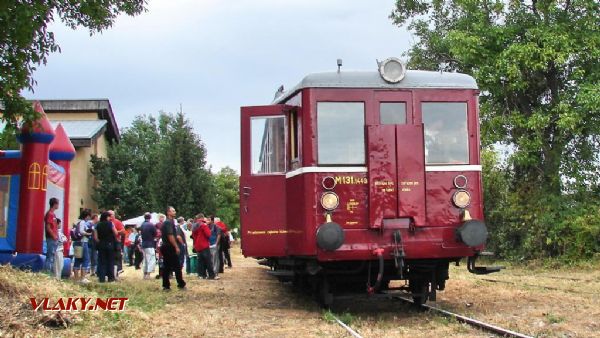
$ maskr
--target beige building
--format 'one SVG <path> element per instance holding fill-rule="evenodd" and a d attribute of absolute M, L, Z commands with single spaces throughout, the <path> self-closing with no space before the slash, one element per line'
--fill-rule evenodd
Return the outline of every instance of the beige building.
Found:
<path fill-rule="evenodd" d="M 99 210 L 97 204 L 92 198 L 92 192 L 96 182 L 90 171 L 91 167 L 91 154 L 100 157 L 106 157 L 108 145 L 119 141 L 120 136 L 110 103 L 108 99 L 90 99 L 88 100 L 40 100 L 46 114 L 54 129 L 60 122 L 76 150 L 76 155 L 71 164 L 71 174 L 69 204 L 69 223 L 73 223 L 78 218 L 82 208 L 89 208 L 95 211 Z"/>

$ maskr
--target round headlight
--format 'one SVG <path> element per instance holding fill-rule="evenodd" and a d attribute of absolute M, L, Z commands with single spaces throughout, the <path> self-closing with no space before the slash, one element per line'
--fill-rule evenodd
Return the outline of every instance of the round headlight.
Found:
<path fill-rule="evenodd" d="M 339 199 L 338 195 L 332 192 L 327 192 L 322 195 L 321 200 L 321 204 L 323 208 L 329 211 L 334 210 L 339 204 Z"/>
<path fill-rule="evenodd" d="M 382 61 L 379 65 L 379 70 L 380 74 L 385 81 L 392 83 L 398 83 L 404 78 L 406 69 L 405 67 L 399 59 L 394 57 L 392 57 Z"/>
<path fill-rule="evenodd" d="M 322 183 L 323 188 L 324 188 L 327 190 L 332 190 L 336 185 L 336 183 L 334 177 L 328 176 L 327 176 L 323 178 Z"/>
<path fill-rule="evenodd" d="M 454 179 L 454 183 L 455 187 L 459 189 L 463 189 L 466 188 L 468 181 L 465 175 L 457 175 Z"/>
<path fill-rule="evenodd" d="M 458 207 L 461 208 L 466 208 L 470 203 L 470 199 L 471 199 L 470 195 L 467 191 L 463 190 L 460 190 L 455 192 L 452 198 L 453 203 Z"/>

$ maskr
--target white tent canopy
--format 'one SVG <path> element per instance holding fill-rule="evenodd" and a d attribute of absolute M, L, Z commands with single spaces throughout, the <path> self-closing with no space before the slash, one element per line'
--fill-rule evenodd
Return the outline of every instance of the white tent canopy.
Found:
<path fill-rule="evenodd" d="M 142 215 L 137 217 L 121 221 L 124 225 L 137 226 L 141 225 L 144 221 L 144 215 Z M 152 214 L 151 212 L 151 217 L 150 222 L 154 223 L 155 224 L 159 222 L 158 215 L 158 213 L 153 212 Z"/>

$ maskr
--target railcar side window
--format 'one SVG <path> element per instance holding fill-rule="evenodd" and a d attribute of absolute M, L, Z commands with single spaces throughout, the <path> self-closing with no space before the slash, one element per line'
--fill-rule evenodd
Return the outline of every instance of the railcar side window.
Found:
<path fill-rule="evenodd" d="M 467 119 L 467 104 L 456 102 L 428 102 L 422 104 L 422 119 L 424 124 L 425 142 L 425 158 L 427 164 L 467 164 L 469 161 L 468 140 Z"/>
<path fill-rule="evenodd" d="M 320 164 L 329 165 L 362 165 L 365 163 L 364 110 L 364 102 L 317 102 L 318 163 Z"/>
<path fill-rule="evenodd" d="M 252 169 L 252 174 L 260 174 L 281 173 L 285 172 L 285 117 L 279 116 L 274 117 L 253 117 L 251 121 L 251 141 Z"/>
<path fill-rule="evenodd" d="M 406 124 L 406 103 L 402 102 L 380 102 L 380 124 L 384 125 L 389 124 Z"/>
<path fill-rule="evenodd" d="M 298 161 L 299 157 L 299 134 L 298 136 L 299 130 L 298 125 L 299 123 L 297 110 L 292 110 L 290 113 L 289 125 L 290 143 L 290 153 L 291 161 Z"/>

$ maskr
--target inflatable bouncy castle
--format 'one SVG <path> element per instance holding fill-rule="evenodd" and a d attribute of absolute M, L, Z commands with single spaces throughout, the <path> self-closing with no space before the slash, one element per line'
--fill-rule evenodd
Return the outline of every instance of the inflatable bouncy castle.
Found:
<path fill-rule="evenodd" d="M 75 149 L 60 123 L 54 131 L 40 103 L 35 101 L 34 108 L 42 116 L 36 122 L 23 125 L 17 137 L 22 146 L 20 151 L 0 151 L 0 263 L 38 271 L 43 268 L 45 260 L 45 231 L 44 216 L 49 207 L 48 200 L 53 197 L 59 198 L 59 209 L 54 213 L 62 221 L 60 230 L 69 239 L 69 229 L 68 209 L 70 177 L 70 161 L 75 157 Z M 64 246 L 64 254 L 68 255 L 70 243 L 68 239 Z M 65 269 L 70 267 L 69 261 L 65 261 Z"/>

